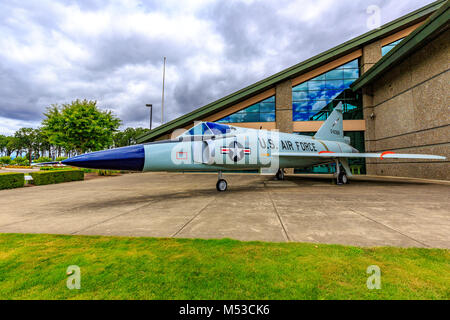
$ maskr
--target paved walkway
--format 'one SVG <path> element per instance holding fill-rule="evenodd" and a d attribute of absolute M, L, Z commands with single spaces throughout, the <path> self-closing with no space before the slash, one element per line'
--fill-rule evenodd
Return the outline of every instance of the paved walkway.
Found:
<path fill-rule="evenodd" d="M 0 173 L 11 172 L 26 173 L 35 172 L 40 170 L 39 168 L 27 169 L 9 168 L 1 168 Z"/>
<path fill-rule="evenodd" d="M 219 194 L 215 189 L 216 175 L 208 174 L 145 173 L 102 178 L 86 181 L 0 191 L 0 232 L 138 236 L 204 238 L 231 238 L 243 240 L 292 241 L 370 246 L 435 247 L 450 248 L 450 187 L 446 185 L 357 180 L 346 186 L 332 185 L 329 180 L 300 177 L 289 177 L 287 182 L 267 181 L 268 176 L 228 174 L 229 190 Z"/>

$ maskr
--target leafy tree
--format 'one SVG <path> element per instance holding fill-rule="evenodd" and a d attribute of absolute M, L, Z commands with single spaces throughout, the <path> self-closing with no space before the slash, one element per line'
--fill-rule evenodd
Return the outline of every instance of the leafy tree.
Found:
<path fill-rule="evenodd" d="M 6 155 L 9 156 L 15 151 L 16 151 L 19 153 L 21 151 L 16 138 L 13 136 L 7 136 L 6 139 L 7 141 L 5 149 L 6 151 Z"/>
<path fill-rule="evenodd" d="M 68 146 L 68 141 L 65 139 L 66 135 L 64 131 L 64 121 L 61 110 L 59 109 L 63 109 L 57 106 L 59 105 L 54 104 L 47 108 L 47 112 L 44 114 L 45 118 L 42 122 L 43 125 L 42 130 L 43 134 L 45 134 L 48 139 L 50 143 L 58 147 Z"/>
<path fill-rule="evenodd" d="M 17 143 L 17 145 L 21 148 L 19 149 L 24 149 L 28 150 L 28 159 L 30 164 L 32 161 L 32 154 L 36 144 L 36 138 L 37 134 L 35 129 L 31 128 L 22 128 L 17 131 L 16 131 L 14 136 L 15 136 Z"/>
<path fill-rule="evenodd" d="M 51 143 L 66 150 L 75 150 L 79 153 L 84 153 L 88 151 L 95 151 L 107 148 L 111 146 L 113 142 L 113 135 L 117 130 L 121 122 L 111 111 L 102 111 L 97 108 L 96 101 L 80 100 L 76 100 L 69 104 L 63 104 L 62 106 L 54 105 L 48 108 L 43 121 L 43 130 Z"/>
<path fill-rule="evenodd" d="M 145 133 L 149 131 L 149 129 L 139 128 L 127 128 L 123 131 L 122 131 L 115 133 L 114 138 L 114 146 L 117 147 L 121 147 L 126 146 L 133 145 L 137 143 L 137 138 Z"/>
<path fill-rule="evenodd" d="M 12 136 L 8 136 L 0 135 L 0 153 L 1 155 L 5 154 L 6 156 L 10 156 L 12 152 L 13 152 L 19 147 L 16 142 L 17 142 L 15 138 Z"/>
<path fill-rule="evenodd" d="M 51 148 L 52 146 L 47 135 L 42 129 L 43 128 L 40 128 L 36 129 L 36 134 L 35 153 L 38 154 L 43 155 L 44 151 L 48 151 L 50 157 L 51 155 Z"/>
<path fill-rule="evenodd" d="M 0 155 L 3 155 L 4 151 L 5 152 L 8 141 L 6 136 L 2 135 L 0 135 Z"/>

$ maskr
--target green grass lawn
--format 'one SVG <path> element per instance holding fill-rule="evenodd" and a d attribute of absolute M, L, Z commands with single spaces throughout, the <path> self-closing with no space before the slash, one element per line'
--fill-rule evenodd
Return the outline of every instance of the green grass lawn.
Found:
<path fill-rule="evenodd" d="M 0 234 L 0 299 L 450 299 L 450 250 L 387 247 L 377 248 L 363 248 L 334 245 L 320 245 L 300 243 L 282 243 L 242 242 L 228 239 L 214 240 L 140 238 L 11 234 Z M 69 290 L 66 286 L 66 270 L 69 265 L 78 265 L 81 269 L 81 290 Z M 367 275 L 366 270 L 369 265 L 378 265 L 381 269 L 381 290 L 368 290 L 366 286 Z"/>

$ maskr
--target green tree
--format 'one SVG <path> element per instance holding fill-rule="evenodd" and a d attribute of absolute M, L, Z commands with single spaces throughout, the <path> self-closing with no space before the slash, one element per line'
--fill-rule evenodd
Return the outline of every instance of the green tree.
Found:
<path fill-rule="evenodd" d="M 5 152 L 8 141 L 7 137 L 3 135 L 0 135 L 0 155 L 3 155 L 4 151 Z"/>
<path fill-rule="evenodd" d="M 35 150 L 36 140 L 37 133 L 35 129 L 31 128 L 22 128 L 15 132 L 14 138 L 15 137 L 16 138 L 16 142 L 20 149 L 21 150 L 23 149 L 28 150 L 28 160 L 31 165 L 32 159 L 33 150 Z"/>
<path fill-rule="evenodd" d="M 137 143 L 137 137 L 138 137 L 151 130 L 147 129 L 141 128 L 127 128 L 123 131 L 121 131 L 114 134 L 114 146 L 117 147 L 121 147 L 126 146 L 133 145 Z"/>
<path fill-rule="evenodd" d="M 61 106 L 53 105 L 47 109 L 43 123 L 43 130 L 51 143 L 66 150 L 75 150 L 79 153 L 84 153 L 88 151 L 95 151 L 107 148 L 111 146 L 113 142 L 113 135 L 117 130 L 121 122 L 111 111 L 103 111 L 98 108 L 95 101 L 81 100 L 77 100 L 69 104 L 65 104 Z"/>
<path fill-rule="evenodd" d="M 11 156 L 11 154 L 15 151 L 20 152 L 19 146 L 17 142 L 17 139 L 13 136 L 6 136 L 6 139 L 7 141 L 5 149 L 6 153 L 7 156 Z"/>
<path fill-rule="evenodd" d="M 52 146 L 46 133 L 42 128 L 38 128 L 37 130 L 36 128 L 36 136 L 35 153 L 39 154 L 42 156 L 46 150 L 47 152 L 48 150 L 49 157 L 51 157 L 51 148 Z"/>

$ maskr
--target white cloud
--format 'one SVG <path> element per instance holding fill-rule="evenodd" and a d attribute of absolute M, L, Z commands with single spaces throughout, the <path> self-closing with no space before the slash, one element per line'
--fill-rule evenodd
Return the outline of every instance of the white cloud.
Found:
<path fill-rule="evenodd" d="M 124 126 L 148 126 L 148 110 L 145 103 L 154 103 L 154 124 L 160 124 L 160 115 L 163 55 L 167 57 L 165 119 L 172 119 L 312 56 L 365 31 L 366 8 L 373 0 L 342 1 L 321 0 L 297 1 L 244 0 L 221 1 L 215 0 L 181 1 L 176 0 L 156 1 L 123 0 L 119 1 L 88 0 L 75 2 L 68 0 L 53 1 L 49 0 L 18 2 L 11 0 L 3 0 L 0 4 L 0 125 L 0 133 L 11 133 L 22 126 L 38 126 L 46 106 L 55 103 L 67 103 L 76 98 L 97 100 L 100 107 L 112 110 L 124 120 Z M 382 7 L 382 20 L 386 22 L 426 4 L 424 0 L 413 0 L 403 4 L 397 9 L 397 1 L 380 1 L 374 2 Z"/>
<path fill-rule="evenodd" d="M 280 8 L 279 13 L 283 17 L 294 20 L 299 20 L 305 22 L 317 22 L 317 19 L 323 19 L 323 13 L 329 10 L 333 10 L 334 7 L 341 8 L 341 3 L 331 0 L 318 0 L 310 1 L 298 0 L 296 1 L 292 1 L 288 4 Z"/>
<path fill-rule="evenodd" d="M 8 118 L 0 117 L 0 135 L 14 135 L 14 132 L 19 128 L 24 127 L 28 127 L 37 128 L 39 125 L 39 121 L 24 121 L 12 119 Z"/>

